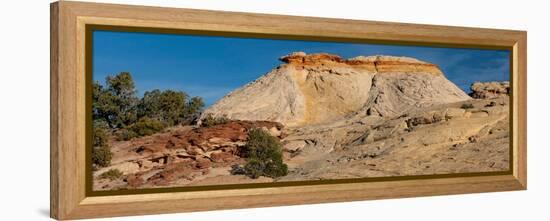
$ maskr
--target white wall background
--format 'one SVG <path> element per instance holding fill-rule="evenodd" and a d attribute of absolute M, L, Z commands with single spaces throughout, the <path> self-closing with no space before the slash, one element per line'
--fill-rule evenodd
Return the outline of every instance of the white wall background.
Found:
<path fill-rule="evenodd" d="M 450 1 L 394 0 L 390 1 L 340 0 L 335 1 L 315 0 L 193 0 L 181 1 L 159 0 L 102 0 L 102 2 L 136 4 L 159 6 L 296 15 L 432 24 L 528 30 L 528 89 L 529 99 L 528 110 L 529 152 L 528 191 L 476 194 L 327 204 L 250 209 L 118 218 L 112 220 L 314 220 L 395 220 L 399 219 L 430 220 L 549 220 L 548 210 L 550 191 L 550 145 L 547 141 L 550 124 L 548 110 L 550 101 L 548 59 L 550 34 L 548 22 L 550 18 L 546 1 L 536 0 L 494 1 L 468 0 Z M 0 7 L 0 139 L 0 220 L 48 220 L 49 205 L 49 0 L 22 1 L 4 1 Z"/>

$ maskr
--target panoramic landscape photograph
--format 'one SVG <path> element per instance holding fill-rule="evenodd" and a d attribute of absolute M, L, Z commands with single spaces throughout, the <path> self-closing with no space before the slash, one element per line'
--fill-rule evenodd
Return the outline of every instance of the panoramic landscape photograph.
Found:
<path fill-rule="evenodd" d="M 96 30 L 92 34 L 92 138 L 91 155 L 92 191 L 100 191 L 303 181 L 480 173 L 510 171 L 510 51 L 503 50 L 313 41 L 108 31 Z"/>

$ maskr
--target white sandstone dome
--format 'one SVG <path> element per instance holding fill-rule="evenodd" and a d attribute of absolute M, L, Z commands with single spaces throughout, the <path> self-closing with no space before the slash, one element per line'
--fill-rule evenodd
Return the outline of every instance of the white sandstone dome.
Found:
<path fill-rule="evenodd" d="M 467 94 L 447 79 L 436 65 L 407 57 L 381 56 L 360 56 L 349 59 L 344 59 L 338 56 L 324 53 L 306 55 L 302 52 L 294 52 L 279 59 L 286 63 L 281 65 L 254 81 L 230 93 L 205 110 L 202 117 L 209 115 L 227 117 L 231 119 L 248 120 L 263 120 L 279 122 L 287 126 L 294 126 L 321 123 L 340 119 L 360 112 L 385 117 L 395 116 L 416 107 L 423 107 L 445 103 L 451 103 L 471 99 Z"/>

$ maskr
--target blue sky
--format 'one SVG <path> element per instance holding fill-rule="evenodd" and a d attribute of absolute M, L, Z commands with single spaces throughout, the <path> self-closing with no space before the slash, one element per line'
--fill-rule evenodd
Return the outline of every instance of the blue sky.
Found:
<path fill-rule="evenodd" d="M 165 89 L 182 90 L 190 95 L 203 97 L 206 105 L 210 105 L 229 92 L 261 76 L 280 64 L 279 57 L 294 51 L 303 51 L 307 53 L 327 52 L 347 58 L 363 55 L 388 55 L 412 57 L 438 65 L 448 79 L 467 92 L 471 83 L 478 81 L 501 81 L 509 79 L 509 52 L 501 50 L 487 50 L 385 45 L 347 43 L 239 38 L 141 33 L 93 31 L 93 79 L 103 84 L 106 76 L 126 71 L 132 74 L 140 97 L 145 91 L 156 89 Z"/>

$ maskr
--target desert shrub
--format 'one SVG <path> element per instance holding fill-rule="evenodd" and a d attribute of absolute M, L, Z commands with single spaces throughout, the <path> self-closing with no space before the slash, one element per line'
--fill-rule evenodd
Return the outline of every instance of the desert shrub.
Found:
<path fill-rule="evenodd" d="M 461 105 L 461 108 L 464 109 L 470 109 L 474 108 L 473 104 L 469 103 L 465 103 Z"/>
<path fill-rule="evenodd" d="M 97 166 L 100 167 L 105 167 L 110 165 L 112 154 L 109 147 L 107 146 L 100 146 L 98 147 L 94 147 L 92 150 L 92 163 Z"/>
<path fill-rule="evenodd" d="M 110 165 L 112 154 L 108 145 L 108 134 L 106 129 L 102 125 L 95 121 L 93 126 L 92 141 L 92 163 L 97 167 L 104 167 Z"/>
<path fill-rule="evenodd" d="M 209 127 L 217 125 L 222 124 L 228 123 L 230 121 L 227 117 L 223 116 L 214 116 L 211 114 L 207 114 L 201 121 L 201 126 L 204 127 Z"/>
<path fill-rule="evenodd" d="M 166 126 L 164 123 L 158 120 L 152 119 L 146 117 L 142 117 L 139 121 L 120 130 L 116 133 L 118 138 L 121 140 L 129 140 L 135 137 L 138 137 L 151 135 L 160 131 L 164 129 Z"/>
<path fill-rule="evenodd" d="M 256 179 L 265 174 L 264 173 L 265 164 L 259 160 L 255 158 L 252 158 L 248 160 L 244 167 L 245 173 L 245 174 L 251 178 Z"/>
<path fill-rule="evenodd" d="M 265 176 L 274 178 L 286 175 L 288 173 L 288 169 L 287 165 L 283 163 L 281 145 L 277 139 L 262 129 L 251 129 L 248 134 L 248 140 L 245 146 L 244 156 L 248 158 L 244 168 L 246 175 L 252 178 L 257 178 L 260 176 Z"/>
<path fill-rule="evenodd" d="M 263 171 L 266 176 L 274 178 L 284 176 L 288 174 L 288 166 L 282 162 L 282 160 L 279 162 L 270 162 L 265 165 L 264 171 Z"/>
<path fill-rule="evenodd" d="M 105 120 L 101 119 L 94 119 L 92 122 L 93 129 L 94 128 L 100 128 L 106 131 L 109 131 L 110 129 L 109 125 Z"/>
<path fill-rule="evenodd" d="M 111 169 L 101 174 L 99 177 L 103 179 L 115 180 L 119 178 L 123 175 L 123 173 L 117 169 Z"/>
<path fill-rule="evenodd" d="M 138 137 L 138 134 L 131 130 L 125 128 L 125 129 L 118 130 L 115 134 L 118 139 L 118 140 L 122 140 L 127 141 L 132 139 L 133 138 Z"/>
<path fill-rule="evenodd" d="M 142 118 L 137 122 L 133 124 L 128 127 L 129 130 L 134 132 L 139 136 L 144 136 L 151 135 L 155 133 L 160 131 L 165 128 L 165 124 L 161 121 L 148 118 L 144 117 L 146 118 Z"/>
<path fill-rule="evenodd" d="M 245 145 L 245 151 L 244 156 L 250 158 L 256 158 L 265 159 L 272 158 L 272 156 L 281 151 L 281 145 L 278 140 L 278 139 L 272 136 L 266 131 L 261 129 L 254 128 L 248 131 L 248 139 Z"/>
<path fill-rule="evenodd" d="M 94 127 L 93 130 L 92 138 L 93 138 L 92 142 L 94 147 L 108 146 L 108 135 L 105 129 L 104 129 L 100 127 Z"/>

